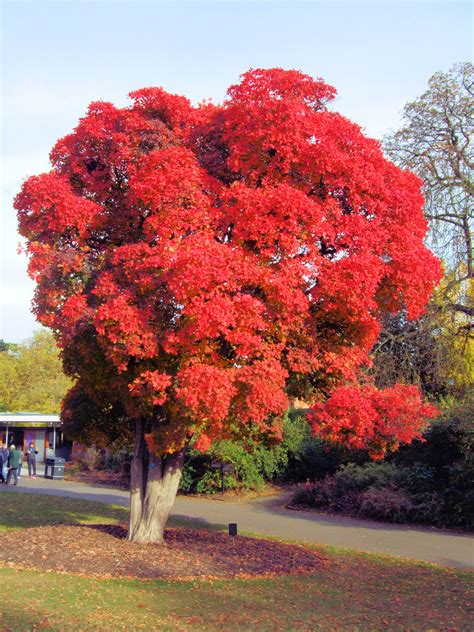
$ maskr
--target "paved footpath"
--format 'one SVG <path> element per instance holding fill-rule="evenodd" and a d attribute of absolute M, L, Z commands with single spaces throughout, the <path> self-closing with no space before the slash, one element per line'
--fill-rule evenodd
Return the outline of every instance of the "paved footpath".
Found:
<path fill-rule="evenodd" d="M 330 515 L 288 510 L 282 507 L 282 498 L 275 497 L 236 502 L 182 497 L 177 497 L 172 513 L 174 517 L 184 519 L 197 519 L 204 523 L 226 525 L 231 522 L 237 523 L 239 531 L 249 531 L 304 542 L 333 545 L 357 550 L 437 563 L 453 567 L 474 567 L 474 537 L 465 534 L 426 528 L 411 527 L 380 523 Z M 90 500 L 127 506 L 129 502 L 129 492 L 67 481 L 54 481 L 41 478 L 29 480 L 22 477 L 17 487 L 0 485 L 0 492 L 20 492 L 48 494 Z"/>

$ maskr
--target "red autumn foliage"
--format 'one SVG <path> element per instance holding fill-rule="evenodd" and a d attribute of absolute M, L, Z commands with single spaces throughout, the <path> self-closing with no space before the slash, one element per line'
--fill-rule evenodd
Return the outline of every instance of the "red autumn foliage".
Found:
<path fill-rule="evenodd" d="M 395 450 L 400 443 L 408 443 L 415 438 L 421 438 L 421 431 L 426 427 L 426 420 L 436 417 L 440 412 L 433 405 L 424 403 L 417 388 L 413 386 L 398 385 L 394 387 L 379 390 L 369 384 L 362 386 L 343 386 L 336 388 L 324 404 L 320 403 L 316 404 L 308 417 L 310 424 L 318 435 L 327 440 L 344 444 L 352 448 L 368 450 L 374 458 L 382 457 L 385 452 Z"/>
<path fill-rule="evenodd" d="M 298 71 L 250 70 L 229 92 L 224 104 L 193 107 L 188 100 L 153 87 L 131 93 L 132 105 L 121 109 L 104 102 L 93 103 L 74 131 L 58 142 L 51 153 L 52 171 L 26 181 L 15 203 L 30 257 L 30 273 L 38 283 L 34 309 L 39 320 L 54 331 L 64 351 L 66 367 L 90 396 L 118 401 L 130 418 L 146 416 L 154 422 L 146 442 L 162 455 L 178 449 L 193 437 L 204 450 L 215 438 L 258 431 L 271 438 L 280 437 L 279 418 L 288 405 L 288 395 L 318 402 L 338 386 L 355 382 L 379 334 L 385 313 L 405 310 L 411 319 L 421 314 L 440 273 L 439 263 L 422 242 L 427 229 L 419 179 L 384 159 L 377 141 L 366 138 L 358 126 L 325 107 L 335 94 L 335 89 Z M 370 387 L 345 386 L 315 408 L 310 421 L 321 436 L 378 453 L 414 438 L 432 411 L 423 405 L 414 390 L 400 387 L 381 393 Z"/>

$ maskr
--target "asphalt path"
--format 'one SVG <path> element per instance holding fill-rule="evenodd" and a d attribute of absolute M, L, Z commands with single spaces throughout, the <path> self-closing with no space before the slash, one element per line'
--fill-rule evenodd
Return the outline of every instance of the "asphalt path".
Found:
<path fill-rule="evenodd" d="M 244 501 L 211 500 L 178 496 L 172 514 L 175 518 L 198 520 L 203 523 L 218 525 L 237 523 L 239 532 L 244 531 L 264 534 L 304 542 L 337 546 L 356 550 L 429 562 L 460 568 L 474 568 L 474 537 L 468 534 L 436 529 L 388 524 L 318 513 L 288 510 L 283 505 L 283 497 L 267 497 Z M 129 493 L 124 491 L 68 481 L 55 481 L 42 478 L 32 480 L 22 477 L 17 486 L 0 485 L 0 492 L 18 492 L 55 495 L 127 506 L 129 502 Z"/>

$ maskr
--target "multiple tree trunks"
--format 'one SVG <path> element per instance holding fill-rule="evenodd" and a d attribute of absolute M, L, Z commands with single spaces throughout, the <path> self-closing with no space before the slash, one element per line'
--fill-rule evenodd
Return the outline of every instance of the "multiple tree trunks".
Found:
<path fill-rule="evenodd" d="M 144 421 L 138 420 L 136 426 L 136 433 L 135 448 L 131 468 L 130 521 L 129 525 L 128 540 L 145 543 L 162 543 L 164 539 L 164 530 L 176 496 L 182 472 L 184 457 L 184 448 L 176 453 L 161 457 L 149 452 L 144 435 Z"/>

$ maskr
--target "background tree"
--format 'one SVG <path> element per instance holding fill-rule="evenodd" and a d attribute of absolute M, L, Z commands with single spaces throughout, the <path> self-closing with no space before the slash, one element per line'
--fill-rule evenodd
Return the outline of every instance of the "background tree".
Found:
<path fill-rule="evenodd" d="M 474 289 L 472 265 L 473 161 L 472 143 L 473 125 L 473 64 L 456 64 L 448 73 L 437 72 L 430 80 L 428 90 L 419 98 L 405 107 L 403 125 L 396 133 L 385 139 L 384 148 L 391 158 L 402 167 L 412 169 L 424 180 L 425 213 L 430 225 L 429 239 L 444 262 L 445 276 L 426 312 L 419 320 L 410 322 L 401 314 L 388 317 L 374 352 L 374 372 L 378 386 L 386 386 L 400 381 L 419 384 L 425 392 L 437 398 L 463 397 L 473 380 L 474 350 L 473 324 L 474 304 Z"/>
<path fill-rule="evenodd" d="M 8 351 L 12 351 L 15 347 L 16 345 L 12 343 L 9 343 L 5 341 L 2 339 L 0 339 L 0 353 L 3 353 Z"/>
<path fill-rule="evenodd" d="M 474 180 L 474 156 L 472 142 L 474 127 L 474 68 L 470 62 L 456 65 L 447 73 L 438 72 L 430 79 L 428 90 L 416 100 L 406 105 L 403 112 L 403 125 L 396 133 L 385 139 L 384 147 L 389 156 L 400 166 L 411 170 L 421 177 L 424 183 L 423 191 L 426 199 L 425 214 L 430 223 L 433 246 L 445 263 L 447 271 L 452 275 L 447 290 L 457 284 L 456 301 L 448 304 L 459 313 L 470 318 L 460 318 L 461 328 L 471 329 L 474 315 L 473 290 L 473 248 L 472 233 Z"/>
<path fill-rule="evenodd" d="M 460 287 L 451 281 L 453 276 L 448 274 L 437 289 L 424 314 L 417 320 L 409 321 L 403 313 L 387 316 L 380 336 L 373 350 L 374 363 L 371 372 L 378 387 L 385 388 L 399 382 L 415 384 L 432 399 L 449 401 L 451 398 L 462 399 L 474 382 L 474 338 L 459 328 L 459 317 L 453 310 L 446 306 L 446 296 L 449 291 L 450 304 L 456 303 L 455 291 Z M 445 289 L 449 284 L 450 290 Z"/>
<path fill-rule="evenodd" d="M 115 406 L 117 421 L 126 418 L 135 428 L 135 450 L 131 468 L 131 512 L 129 538 L 139 541 L 160 541 L 179 484 L 185 447 L 192 441 L 196 449 L 205 450 L 217 439 L 278 442 L 289 396 L 317 402 L 310 423 L 329 440 L 361 446 L 378 456 L 417 436 L 434 409 L 423 404 L 415 388 L 398 386 L 385 393 L 367 385 L 357 386 L 358 375 L 379 335 L 384 314 L 405 310 L 409 319 L 420 315 L 440 274 L 439 263 L 423 243 L 426 230 L 419 179 L 384 159 L 378 143 L 363 136 L 358 126 L 325 108 L 335 89 L 298 71 L 252 70 L 230 89 L 224 105 L 192 107 L 187 99 L 154 87 L 131 92 L 132 106 L 120 109 L 109 103 L 93 103 L 75 130 L 57 143 L 51 154 L 52 171 L 26 181 L 15 203 L 30 257 L 30 274 L 38 281 L 34 308 L 41 323 L 52 328 L 62 348 L 66 372 L 78 382 L 66 399 L 62 417 L 71 419 L 84 402 L 94 402 L 100 424 L 100 412 Z M 352 417 L 351 396 L 375 414 Z"/>
<path fill-rule="evenodd" d="M 20 384 L 17 369 L 15 356 L 5 350 L 0 353 L 0 409 L 3 412 L 16 410 L 16 397 Z"/>
<path fill-rule="evenodd" d="M 62 401 L 72 383 L 64 373 L 59 352 L 51 332 L 44 330 L 40 330 L 24 343 L 11 345 L 7 343 L 4 351 L 0 353 L 0 409 L 4 411 L 19 412 L 59 413 Z"/>

